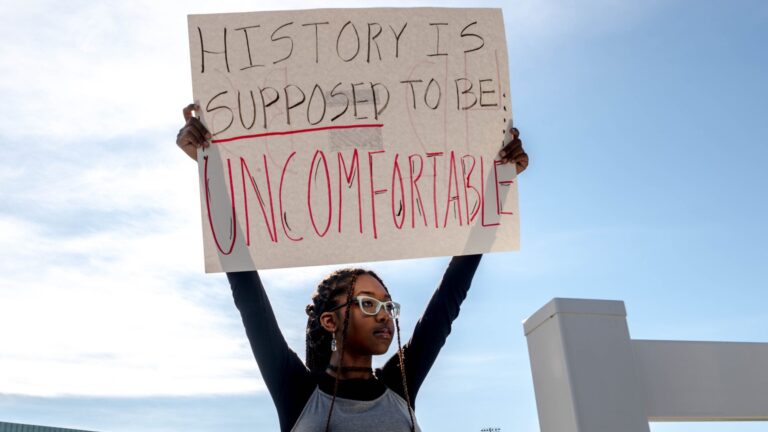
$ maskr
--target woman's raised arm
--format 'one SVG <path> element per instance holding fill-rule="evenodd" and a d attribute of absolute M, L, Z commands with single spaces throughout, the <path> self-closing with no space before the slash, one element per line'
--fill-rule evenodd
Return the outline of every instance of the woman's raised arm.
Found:
<path fill-rule="evenodd" d="M 266 385 L 277 407 L 281 423 L 288 421 L 288 417 L 295 419 L 298 415 L 296 411 L 296 400 L 306 400 L 313 389 L 313 385 L 309 377 L 309 372 L 297 354 L 290 349 L 279 327 L 269 300 L 258 273 L 253 271 L 227 273 L 235 304 L 241 315 L 245 330 L 254 356 Z M 197 149 L 209 147 L 211 135 L 197 117 L 193 116 L 193 112 L 199 109 L 196 105 L 191 104 L 183 109 L 185 124 L 178 133 L 176 141 L 177 146 L 193 159 L 197 161 Z"/>

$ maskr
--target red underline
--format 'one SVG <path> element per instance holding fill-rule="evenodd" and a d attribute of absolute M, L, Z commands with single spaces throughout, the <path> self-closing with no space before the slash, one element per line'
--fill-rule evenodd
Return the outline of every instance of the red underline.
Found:
<path fill-rule="evenodd" d="M 219 139 L 213 139 L 211 143 L 222 143 L 245 139 L 257 138 L 278 135 L 286 135 L 321 131 L 325 130 L 340 129 L 365 128 L 378 128 L 383 127 L 383 124 L 359 124 L 355 125 L 338 125 L 296 130 L 282 131 L 268 132 L 257 134 L 245 135 Z"/>

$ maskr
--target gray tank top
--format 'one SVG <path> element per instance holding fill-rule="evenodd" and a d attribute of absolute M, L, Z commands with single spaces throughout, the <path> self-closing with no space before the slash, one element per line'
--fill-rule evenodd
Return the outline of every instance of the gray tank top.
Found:
<path fill-rule="evenodd" d="M 393 391 L 388 388 L 381 396 L 373 400 L 367 401 L 348 399 L 337 397 L 334 406 L 330 428 L 331 432 L 389 432 L 410 431 L 410 419 L 406 401 Z M 333 396 L 321 391 L 318 386 L 312 394 L 291 431 L 296 432 L 315 432 L 324 430 Z M 417 432 L 421 431 L 414 415 L 415 428 Z"/>
<path fill-rule="evenodd" d="M 280 329 L 257 271 L 227 273 L 235 303 L 241 314 L 249 341 L 263 378 L 275 403 L 282 432 L 324 431 L 335 379 L 323 371 L 310 371 L 295 352 L 288 345 Z M 482 255 L 470 255 L 453 258 L 422 316 L 417 322 L 410 340 L 402 346 L 406 364 L 405 372 L 409 397 L 413 408 L 420 388 L 451 331 L 451 324 L 457 317 Z M 375 371 L 377 380 L 357 379 L 339 381 L 338 395 L 332 418 L 334 432 L 356 431 L 410 431 L 410 418 L 405 401 L 405 392 L 397 352 Z"/>

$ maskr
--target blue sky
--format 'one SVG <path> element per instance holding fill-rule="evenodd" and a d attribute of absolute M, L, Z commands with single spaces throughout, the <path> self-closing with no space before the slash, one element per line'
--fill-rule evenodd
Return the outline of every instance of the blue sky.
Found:
<path fill-rule="evenodd" d="M 761 1 L 523 1 L 497 2 L 386 3 L 392 6 L 502 7 L 505 15 L 514 117 L 532 162 L 520 180 L 521 251 L 486 255 L 454 330 L 419 395 L 417 416 L 424 430 L 478 431 L 485 427 L 527 432 L 539 430 L 522 321 L 553 297 L 617 299 L 626 302 L 630 334 L 637 339 L 716 340 L 767 342 L 768 315 L 763 301 L 767 278 L 768 98 L 768 4 Z M 383 6 L 367 2 L 153 2 L 33 1 L 0 3 L 0 13 L 7 23 L 0 30 L 0 93 L 4 99 L 0 113 L 0 333 L 0 420 L 107 431 L 215 431 L 277 430 L 277 417 L 253 360 L 224 276 L 203 274 L 196 168 L 172 143 L 182 119 L 180 109 L 192 98 L 185 14 L 292 8 Z M 296 351 L 303 355 L 304 307 L 314 286 L 332 267 L 263 272 L 283 332 Z M 404 306 L 402 323 L 406 339 L 449 259 L 439 258 L 372 264 Z M 651 424 L 654 432 L 765 431 L 768 426 L 756 423 Z"/>

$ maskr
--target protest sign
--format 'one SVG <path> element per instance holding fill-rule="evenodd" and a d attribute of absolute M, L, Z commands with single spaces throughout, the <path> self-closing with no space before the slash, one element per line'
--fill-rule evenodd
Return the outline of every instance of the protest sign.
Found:
<path fill-rule="evenodd" d="M 510 140 L 511 110 L 504 25 L 500 9 L 378 8 L 374 9 L 333 9 L 198 15 L 188 17 L 194 101 L 201 107 L 201 120 L 213 135 L 211 147 L 198 153 L 206 272 L 215 272 L 465 254 L 518 249 L 519 230 L 515 167 L 498 163 L 498 150 Z"/>

